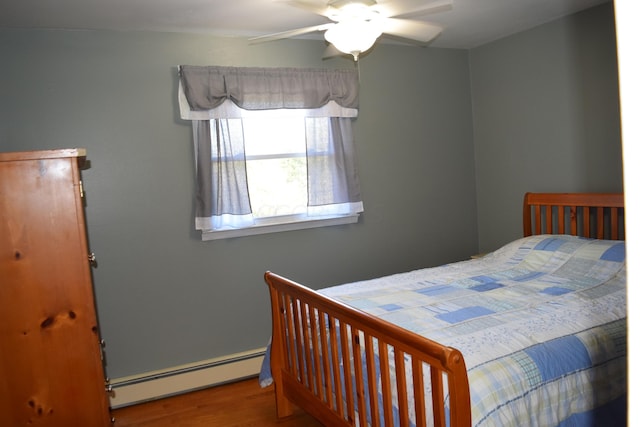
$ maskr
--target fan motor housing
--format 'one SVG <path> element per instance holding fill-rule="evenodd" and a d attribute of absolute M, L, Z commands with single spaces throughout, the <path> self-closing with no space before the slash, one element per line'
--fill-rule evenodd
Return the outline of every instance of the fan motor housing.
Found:
<path fill-rule="evenodd" d="M 335 0 L 329 2 L 329 6 L 339 9 L 345 6 L 345 5 L 353 3 L 360 4 L 367 6 L 371 6 L 377 4 L 375 0 Z"/>

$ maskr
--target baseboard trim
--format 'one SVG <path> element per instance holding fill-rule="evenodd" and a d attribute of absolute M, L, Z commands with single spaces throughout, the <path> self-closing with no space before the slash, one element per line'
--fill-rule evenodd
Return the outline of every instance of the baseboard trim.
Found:
<path fill-rule="evenodd" d="M 247 378 L 258 375 L 266 349 L 267 348 L 258 349 L 171 368 L 164 370 L 150 372 L 138 375 L 114 379 L 110 383 L 113 390 L 113 395 L 110 400 L 112 409 L 118 408 L 170 396 Z"/>

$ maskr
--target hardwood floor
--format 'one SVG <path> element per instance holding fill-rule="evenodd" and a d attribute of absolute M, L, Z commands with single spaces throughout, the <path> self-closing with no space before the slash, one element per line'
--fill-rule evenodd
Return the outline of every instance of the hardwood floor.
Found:
<path fill-rule="evenodd" d="M 209 426 L 242 427 L 250 426 L 263 427 L 277 426 L 282 427 L 321 427 L 320 423 L 299 409 L 293 415 L 282 420 L 277 420 L 273 386 L 264 389 L 259 386 L 257 378 L 250 379 L 149 402 L 113 410 L 112 414 L 115 419 L 115 427 L 196 427 Z"/>

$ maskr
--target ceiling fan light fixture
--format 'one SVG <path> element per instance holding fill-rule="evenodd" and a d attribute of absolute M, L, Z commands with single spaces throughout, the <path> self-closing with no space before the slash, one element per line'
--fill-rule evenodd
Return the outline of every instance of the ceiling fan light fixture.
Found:
<path fill-rule="evenodd" d="M 336 47 L 341 52 L 353 55 L 355 61 L 357 61 L 360 54 L 371 48 L 377 39 L 382 33 L 382 27 L 381 22 L 377 19 L 369 20 L 344 20 L 335 24 L 325 32 L 325 39 Z"/>

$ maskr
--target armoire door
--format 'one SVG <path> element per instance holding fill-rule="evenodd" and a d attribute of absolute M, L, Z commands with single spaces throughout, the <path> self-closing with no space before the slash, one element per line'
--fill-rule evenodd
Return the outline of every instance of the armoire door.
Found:
<path fill-rule="evenodd" d="M 88 252 L 79 165 L 85 156 L 83 149 L 13 153 L 0 153 L 0 426 L 31 426 L 98 427 L 111 425 L 108 396 L 105 391 L 105 379 Z"/>

